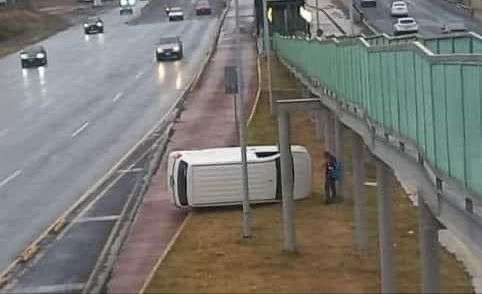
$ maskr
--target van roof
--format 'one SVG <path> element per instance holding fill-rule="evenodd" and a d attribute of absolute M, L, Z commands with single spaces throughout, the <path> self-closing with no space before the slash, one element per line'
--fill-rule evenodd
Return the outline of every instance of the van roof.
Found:
<path fill-rule="evenodd" d="M 227 147 L 223 148 L 217 148 L 196 150 L 174 151 L 169 156 L 181 156 L 182 159 L 190 164 L 195 164 L 199 165 L 208 164 L 220 164 L 239 163 L 241 159 L 240 147 Z M 262 161 L 268 156 L 272 156 L 278 154 L 278 147 L 274 145 L 268 145 L 264 146 L 247 146 L 247 158 L 249 162 Z M 305 147 L 297 145 L 291 145 L 292 152 L 307 152 Z M 264 153 L 264 157 L 260 153 Z"/>

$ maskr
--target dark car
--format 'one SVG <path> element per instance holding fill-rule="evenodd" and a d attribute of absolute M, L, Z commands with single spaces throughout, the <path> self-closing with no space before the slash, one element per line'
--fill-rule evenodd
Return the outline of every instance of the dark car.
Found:
<path fill-rule="evenodd" d="M 212 13 L 211 8 L 211 7 L 208 0 L 200 0 L 196 3 L 195 7 L 196 15 L 209 15 Z"/>
<path fill-rule="evenodd" d="M 179 37 L 164 37 L 160 39 L 159 44 L 156 49 L 156 61 L 169 60 L 173 60 L 173 59 L 177 60 L 182 59 L 183 55 L 183 46 L 182 42 Z"/>
<path fill-rule="evenodd" d="M 104 33 L 104 24 L 102 20 L 98 17 L 91 17 L 86 20 L 83 25 L 85 34 L 91 34 Z"/>
<path fill-rule="evenodd" d="M 169 21 L 180 21 L 184 20 L 184 15 L 183 10 L 179 7 L 173 7 L 169 9 L 168 15 Z"/>
<path fill-rule="evenodd" d="M 361 7 L 376 7 L 377 3 L 376 0 L 360 0 L 360 3 Z"/>
<path fill-rule="evenodd" d="M 132 15 L 133 13 L 133 8 L 130 6 L 121 6 L 120 11 L 120 15 Z"/>
<path fill-rule="evenodd" d="M 20 53 L 21 64 L 22 68 L 43 66 L 47 65 L 47 55 L 46 51 L 44 47 L 39 45 L 40 46 L 34 46 L 24 50 Z"/>

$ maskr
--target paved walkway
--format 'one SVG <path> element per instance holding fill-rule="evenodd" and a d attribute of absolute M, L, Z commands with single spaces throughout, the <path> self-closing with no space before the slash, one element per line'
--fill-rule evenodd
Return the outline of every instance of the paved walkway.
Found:
<path fill-rule="evenodd" d="M 227 16 L 221 32 L 217 50 L 196 89 L 190 96 L 185 104 L 186 108 L 175 126 L 175 133 L 168 147 L 169 152 L 175 150 L 184 150 L 233 145 L 236 141 L 236 136 L 233 112 L 233 98 L 224 94 L 224 67 L 228 65 L 234 65 L 238 56 L 235 51 L 234 24 L 234 14 L 231 9 Z M 170 241 L 188 213 L 178 209 L 170 202 L 171 195 L 167 192 L 165 162 L 163 162 L 159 170 L 154 177 L 140 209 L 131 233 L 123 247 L 122 251 L 114 270 L 108 289 L 109 293 L 138 293 L 142 287 L 149 273 L 165 250 Z M 246 1 L 242 0 L 240 5 L 242 18 L 241 23 L 243 35 L 242 40 L 243 76 L 245 97 L 249 97 L 251 106 L 257 87 L 255 40 L 252 36 L 254 29 L 253 7 Z"/>

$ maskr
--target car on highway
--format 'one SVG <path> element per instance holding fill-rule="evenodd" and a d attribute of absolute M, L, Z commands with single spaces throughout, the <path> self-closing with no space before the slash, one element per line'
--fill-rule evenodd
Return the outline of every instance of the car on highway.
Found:
<path fill-rule="evenodd" d="M 241 203 L 242 187 L 241 180 L 242 176 L 240 147 L 219 148 L 171 152 L 168 157 L 167 176 L 168 187 L 174 203 L 178 207 L 201 207 L 239 205 Z M 280 154 L 277 146 L 272 145 L 266 146 L 248 146 L 247 151 L 247 158 L 250 196 L 250 203 L 277 202 L 281 200 L 281 175 Z M 295 200 L 307 198 L 312 194 L 312 163 L 310 155 L 305 147 L 297 145 L 291 145 L 291 151 L 294 177 L 293 196 Z"/>
<path fill-rule="evenodd" d="M 22 68 L 35 67 L 43 66 L 47 65 L 47 53 L 44 47 L 40 45 L 38 45 L 23 50 L 20 52 L 21 66 Z"/>
<path fill-rule="evenodd" d="M 85 34 L 91 34 L 104 33 L 104 23 L 101 18 L 97 17 L 89 17 L 84 23 L 83 25 Z"/>
<path fill-rule="evenodd" d="M 391 16 L 396 17 L 407 17 L 408 15 L 408 9 L 407 4 L 403 1 L 395 1 L 392 3 L 391 10 Z"/>
<path fill-rule="evenodd" d="M 393 24 L 393 29 L 394 35 L 397 35 L 411 33 L 417 33 L 418 31 L 418 25 L 413 17 L 405 17 L 403 18 L 398 18 L 394 25 Z"/>
<path fill-rule="evenodd" d="M 183 58 L 183 43 L 177 35 L 176 37 L 162 37 L 160 40 L 158 45 L 156 49 L 156 59 L 158 62 L 164 60 L 174 60 L 172 59 L 178 60 Z"/>
<path fill-rule="evenodd" d="M 200 0 L 196 3 L 195 7 L 196 15 L 210 15 L 212 12 L 210 4 L 208 0 Z"/>
<path fill-rule="evenodd" d="M 376 7 L 377 3 L 377 1 L 375 0 L 360 0 L 360 3 L 361 7 Z"/>
<path fill-rule="evenodd" d="M 121 6 L 120 11 L 120 15 L 132 15 L 133 13 L 133 8 L 130 6 Z"/>
<path fill-rule="evenodd" d="M 462 32 L 466 32 L 467 30 L 467 29 L 464 23 L 450 23 L 442 25 L 441 29 L 442 33 L 449 33 Z"/>
<path fill-rule="evenodd" d="M 169 9 L 168 15 L 169 21 L 180 21 L 184 20 L 184 13 L 182 9 L 183 8 L 177 7 L 173 7 Z"/>

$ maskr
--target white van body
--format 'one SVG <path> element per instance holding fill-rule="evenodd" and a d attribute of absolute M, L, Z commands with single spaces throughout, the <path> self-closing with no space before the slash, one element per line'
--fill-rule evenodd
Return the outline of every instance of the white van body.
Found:
<path fill-rule="evenodd" d="M 191 207 L 237 205 L 242 203 L 242 169 L 240 147 L 230 147 L 188 151 L 175 151 L 170 153 L 168 161 L 168 186 L 173 198 L 174 204 L 179 207 L 193 206 Z M 281 180 L 279 154 L 277 146 L 251 146 L 247 148 L 249 194 L 251 203 L 275 202 L 281 200 Z M 311 159 L 307 150 L 302 146 L 291 146 L 294 165 L 294 199 L 302 199 L 310 196 L 312 183 L 311 168 Z"/>

